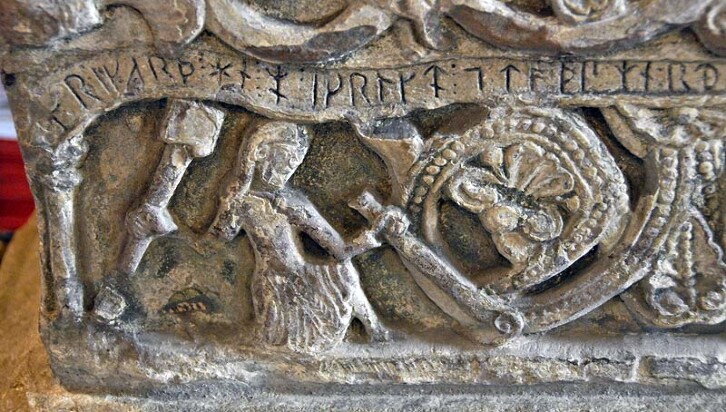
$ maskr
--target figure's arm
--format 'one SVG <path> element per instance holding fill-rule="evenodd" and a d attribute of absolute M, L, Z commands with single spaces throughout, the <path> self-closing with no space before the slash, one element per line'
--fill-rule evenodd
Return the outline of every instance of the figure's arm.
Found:
<path fill-rule="evenodd" d="M 457 269 L 439 255 L 427 244 L 408 232 L 409 221 L 400 210 L 384 207 L 370 192 L 365 192 L 351 202 L 351 206 L 371 221 L 378 221 L 383 228 L 382 233 L 388 243 L 395 248 L 416 282 L 436 305 L 463 325 L 478 327 L 484 326 L 478 334 L 477 340 L 484 343 L 501 342 L 521 333 L 523 322 L 520 314 L 503 299 L 478 288 L 472 281 L 459 273 Z M 380 215 L 388 215 L 381 221 Z M 494 322 L 496 329 L 490 327 Z"/>
<path fill-rule="evenodd" d="M 235 238 L 241 229 L 241 215 L 244 211 L 241 205 L 241 198 L 242 189 L 238 180 L 233 180 L 224 190 L 219 199 L 219 208 L 212 224 L 207 231 L 218 238 L 229 241 Z"/>
<path fill-rule="evenodd" d="M 382 245 L 376 237 L 379 231 L 373 229 L 366 229 L 348 243 L 336 229 L 332 227 L 329 223 L 305 197 L 300 195 L 285 200 L 284 205 L 278 205 L 279 209 L 287 215 L 291 223 L 304 232 L 317 242 L 338 260 L 343 261 Z"/>

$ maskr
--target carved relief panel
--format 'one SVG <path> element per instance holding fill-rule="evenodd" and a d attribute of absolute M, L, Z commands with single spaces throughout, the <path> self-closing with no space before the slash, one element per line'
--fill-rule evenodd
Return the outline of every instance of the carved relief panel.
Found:
<path fill-rule="evenodd" d="M 53 24 L 45 24 L 32 2 L 14 1 L 3 8 L 23 10 L 28 24 L 46 28 L 31 35 L 15 26 L 5 29 L 4 83 L 10 96 L 40 216 L 43 273 L 42 334 L 57 375 L 68 388 L 133 392 L 165 385 L 231 381 L 256 389 L 299 384 L 506 384 L 604 381 L 667 385 L 694 382 L 713 389 L 724 387 L 723 323 L 726 319 L 726 184 L 724 144 L 726 140 L 726 6 L 722 1 L 610 0 L 497 1 L 481 0 L 331 2 L 177 1 L 174 6 L 128 0 L 77 3 L 49 11 Z"/>

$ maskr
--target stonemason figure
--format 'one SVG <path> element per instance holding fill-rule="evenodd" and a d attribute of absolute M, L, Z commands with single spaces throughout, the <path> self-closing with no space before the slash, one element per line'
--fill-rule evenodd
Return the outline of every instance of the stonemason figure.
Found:
<path fill-rule="evenodd" d="M 252 300 L 255 318 L 263 339 L 270 345 L 286 345 L 294 351 L 312 353 L 328 349 L 341 342 L 353 317 L 360 318 L 372 340 L 385 340 L 388 332 L 380 323 L 360 286 L 358 273 L 351 261 L 351 257 L 381 245 L 375 237 L 391 218 L 392 210 L 375 222 L 372 229 L 365 231 L 349 243 L 322 217 L 305 195 L 287 186 L 288 181 L 302 161 L 309 147 L 309 136 L 306 128 L 288 122 L 262 122 L 252 126 L 241 147 L 235 169 L 231 174 L 221 196 L 219 210 L 209 232 L 222 239 L 231 240 L 243 229 L 255 250 L 255 268 L 252 281 Z M 304 232 L 331 254 L 335 261 L 331 262 L 309 256 L 304 252 L 300 236 Z"/>

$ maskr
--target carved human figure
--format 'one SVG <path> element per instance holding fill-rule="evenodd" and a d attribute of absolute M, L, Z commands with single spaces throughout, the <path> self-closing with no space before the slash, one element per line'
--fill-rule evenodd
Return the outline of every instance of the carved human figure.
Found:
<path fill-rule="evenodd" d="M 341 342 L 353 318 L 361 320 L 372 340 L 386 340 L 388 333 L 380 322 L 361 288 L 357 271 L 351 261 L 351 257 L 381 245 L 376 238 L 386 219 L 386 214 L 379 219 L 372 229 L 366 230 L 350 242 L 346 241 L 320 214 L 304 194 L 288 186 L 287 182 L 301 163 L 309 147 L 309 134 L 304 127 L 285 122 L 262 122 L 253 126 L 240 150 L 236 166 L 223 190 L 217 215 L 209 230 L 210 234 L 230 241 L 243 229 L 255 250 L 255 267 L 251 287 L 254 315 L 263 339 L 271 345 L 285 345 L 295 351 L 312 353 L 328 349 Z M 305 252 L 301 240 L 301 233 L 306 234 L 331 254 L 333 261 L 311 256 Z"/>

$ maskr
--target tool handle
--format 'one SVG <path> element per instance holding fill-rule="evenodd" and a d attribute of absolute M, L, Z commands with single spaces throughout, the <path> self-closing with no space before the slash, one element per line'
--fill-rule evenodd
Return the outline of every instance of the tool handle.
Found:
<path fill-rule="evenodd" d="M 349 206 L 357 211 L 367 219 L 371 223 L 375 221 L 377 217 L 383 213 L 385 209 L 383 205 L 379 201 L 374 194 L 367 190 L 365 190 L 357 197 L 350 201 Z"/>

